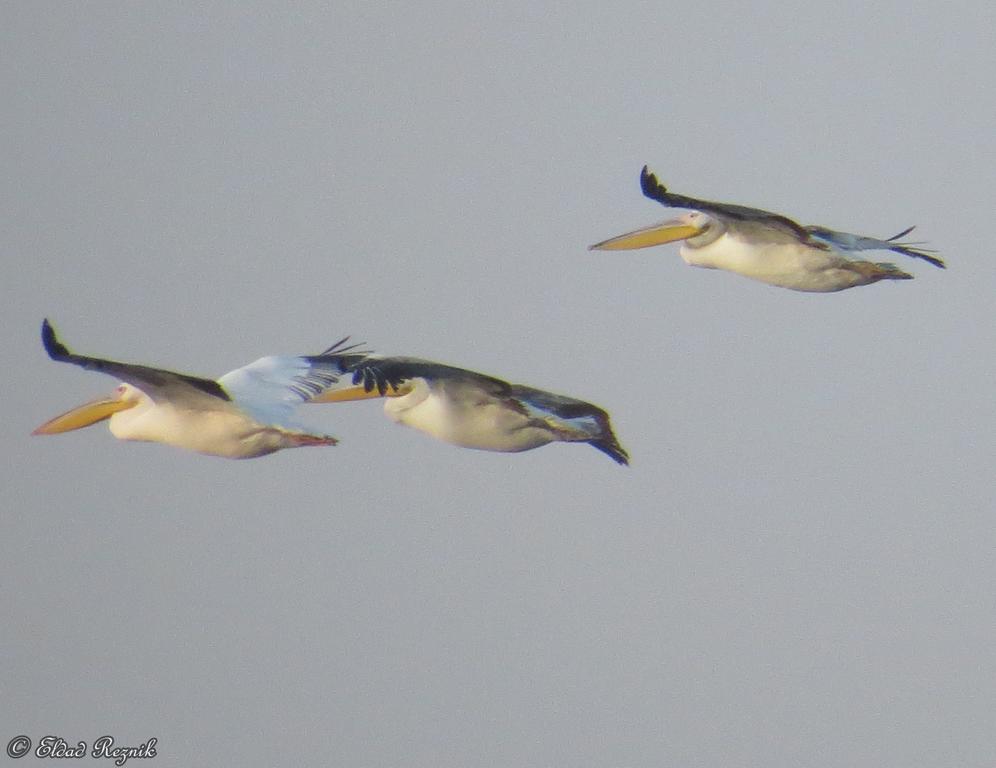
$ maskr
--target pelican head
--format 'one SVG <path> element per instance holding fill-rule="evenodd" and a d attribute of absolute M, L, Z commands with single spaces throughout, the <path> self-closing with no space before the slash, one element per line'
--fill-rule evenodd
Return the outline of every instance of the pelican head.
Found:
<path fill-rule="evenodd" d="M 32 435 L 48 435 L 61 433 L 83 428 L 109 418 L 114 414 L 135 407 L 148 397 L 134 386 L 123 383 L 117 387 L 112 395 L 95 399 L 79 406 L 48 421 L 34 430 Z"/>
<path fill-rule="evenodd" d="M 690 211 L 675 218 L 608 239 L 599 243 L 589 246 L 589 250 L 630 250 L 644 248 L 682 240 L 693 246 L 699 246 L 718 237 L 723 231 L 722 223 L 700 211 Z"/>

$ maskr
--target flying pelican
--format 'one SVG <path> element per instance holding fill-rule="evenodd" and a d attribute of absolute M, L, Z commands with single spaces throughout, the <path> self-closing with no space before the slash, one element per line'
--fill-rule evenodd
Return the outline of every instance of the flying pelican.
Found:
<path fill-rule="evenodd" d="M 803 226 L 782 215 L 743 206 L 706 201 L 670 193 L 645 166 L 640 176 L 643 194 L 667 207 L 686 208 L 692 211 L 677 218 L 621 235 L 590 246 L 599 250 L 629 250 L 683 240 L 680 255 L 690 265 L 713 269 L 723 269 L 772 285 L 808 292 L 834 292 L 879 281 L 913 279 L 911 275 L 890 263 L 866 261 L 850 257 L 853 253 L 869 250 L 887 250 L 923 260 L 944 269 L 944 262 L 916 244 L 897 241 L 913 230 L 913 226 L 886 240 L 836 231 L 821 226 Z"/>
<path fill-rule="evenodd" d="M 518 452 L 533 449 L 556 441 L 588 443 L 620 464 L 628 464 L 628 455 L 613 433 L 608 414 L 597 406 L 572 398 L 517 384 L 472 371 L 416 358 L 370 356 L 353 368 L 352 387 L 332 388 L 312 399 L 314 403 L 338 402 L 379 397 L 385 397 L 384 412 L 393 421 L 415 428 L 441 440 L 463 447 L 500 452 Z"/>
<path fill-rule="evenodd" d="M 157 442 L 211 455 L 235 459 L 260 457 L 286 448 L 336 445 L 337 439 L 329 435 L 313 433 L 289 421 L 297 405 L 310 401 L 339 381 L 340 374 L 367 356 L 341 340 L 318 356 L 268 356 L 230 372 L 215 381 L 161 369 L 73 354 L 57 337 L 47 318 L 42 325 L 42 342 L 51 359 L 110 375 L 122 381 L 113 395 L 91 401 L 53 419 L 34 430 L 33 435 L 49 435 L 82 428 L 108 418 L 110 431 L 118 439 Z"/>

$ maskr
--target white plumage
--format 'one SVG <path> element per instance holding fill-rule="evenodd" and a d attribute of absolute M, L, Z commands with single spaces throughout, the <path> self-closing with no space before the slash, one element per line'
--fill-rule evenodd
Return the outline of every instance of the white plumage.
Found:
<path fill-rule="evenodd" d="M 832 292 L 885 280 L 912 279 L 911 275 L 890 263 L 855 259 L 851 254 L 868 250 L 887 250 L 927 261 L 943 269 L 944 263 L 928 251 L 897 240 L 910 232 L 912 227 L 888 239 L 861 236 L 817 226 L 802 226 L 785 216 L 743 206 L 706 201 L 670 193 L 645 166 L 641 175 L 641 187 L 645 195 L 668 207 L 689 208 L 690 212 L 668 221 L 611 238 L 590 247 L 599 250 L 630 250 L 681 240 L 680 256 L 691 266 L 730 271 L 771 285 L 807 292 Z"/>
<path fill-rule="evenodd" d="M 61 344 L 47 319 L 42 325 L 42 343 L 52 359 L 111 375 L 123 381 L 111 396 L 87 403 L 45 423 L 33 434 L 54 434 L 80 428 L 108 418 L 111 433 L 119 439 L 162 443 L 202 453 L 235 459 L 254 458 L 292 447 L 335 445 L 338 439 L 300 426 L 293 419 L 296 408 L 335 385 L 343 372 L 366 357 L 366 353 L 344 345 L 345 338 L 318 356 L 268 356 L 228 373 L 216 381 L 151 367 L 76 355 Z"/>
<path fill-rule="evenodd" d="M 385 397 L 384 413 L 394 421 L 419 430 L 443 441 L 463 447 L 500 452 L 519 452 L 539 447 L 555 441 L 588 443 L 621 464 L 628 464 L 628 454 L 615 437 L 608 414 L 599 407 L 577 399 L 507 382 L 481 373 L 416 358 L 402 357 L 379 357 L 371 355 L 353 369 L 353 387 L 331 388 L 312 402 L 338 402 L 374 397 Z"/>

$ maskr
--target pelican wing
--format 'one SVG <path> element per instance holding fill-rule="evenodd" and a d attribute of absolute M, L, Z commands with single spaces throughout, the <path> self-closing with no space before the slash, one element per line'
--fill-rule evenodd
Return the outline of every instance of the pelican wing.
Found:
<path fill-rule="evenodd" d="M 522 385 L 514 385 L 500 379 L 473 371 L 412 357 L 369 357 L 353 369 L 353 385 L 362 384 L 367 393 L 376 389 L 383 396 L 390 389 L 398 389 L 404 382 L 418 378 L 426 379 L 429 386 L 455 401 L 465 404 L 481 405 L 496 401 L 521 414 L 531 423 L 555 434 L 559 440 L 589 443 L 621 464 L 628 464 L 628 454 L 614 437 L 607 412 L 587 402 Z"/>
<path fill-rule="evenodd" d="M 215 381 L 157 368 L 80 355 L 71 352 L 61 341 L 49 321 L 45 319 L 42 325 L 42 343 L 49 356 L 55 361 L 73 364 L 88 370 L 104 373 L 134 386 L 156 401 L 162 400 L 196 402 L 214 401 L 215 407 L 221 402 L 227 402 L 231 399 L 224 389 Z"/>
<path fill-rule="evenodd" d="M 645 165 L 641 173 L 641 188 L 645 196 L 658 202 L 667 207 L 685 208 L 699 211 L 729 222 L 737 222 L 755 225 L 789 234 L 793 239 L 806 243 L 811 243 L 810 232 L 790 218 L 774 213 L 745 206 L 708 201 L 671 193 Z"/>
<path fill-rule="evenodd" d="M 511 385 L 500 379 L 472 371 L 417 358 L 405 357 L 385 357 L 379 358 L 371 356 L 353 369 L 353 384 L 362 384 L 367 392 L 377 389 L 380 395 L 384 395 L 389 387 L 396 389 L 404 381 L 422 377 L 430 382 L 450 382 L 474 385 L 488 395 L 495 397 L 507 396 L 511 389 Z"/>
<path fill-rule="evenodd" d="M 566 440 L 587 442 L 608 455 L 617 462 L 624 465 L 629 463 L 628 452 L 621 446 L 613 432 L 608 413 L 599 407 L 584 401 L 522 385 L 512 385 L 509 397 L 515 400 L 525 414 L 543 423 Z"/>
<path fill-rule="evenodd" d="M 933 255 L 929 249 L 916 247 L 919 243 L 896 242 L 913 230 L 912 226 L 890 238 L 882 239 L 858 235 L 829 229 L 821 226 L 812 225 L 805 228 L 813 238 L 825 242 L 839 250 L 847 252 L 855 252 L 867 250 L 887 250 L 899 253 L 914 258 L 920 258 L 940 268 L 946 268 L 943 260 Z"/>
<path fill-rule="evenodd" d="M 344 338 L 319 355 L 303 356 L 267 356 L 227 373 L 219 379 L 218 383 L 240 407 L 262 424 L 287 424 L 296 407 L 315 398 L 337 384 L 345 373 L 350 372 L 367 358 L 368 352 L 356 348 L 360 345 L 343 346 L 349 338 Z"/>

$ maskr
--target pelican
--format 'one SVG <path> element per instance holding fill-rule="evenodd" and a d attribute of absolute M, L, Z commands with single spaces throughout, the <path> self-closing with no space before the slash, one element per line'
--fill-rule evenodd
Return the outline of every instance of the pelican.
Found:
<path fill-rule="evenodd" d="M 873 262 L 853 258 L 851 254 L 868 250 L 887 250 L 923 260 L 944 269 L 944 262 L 925 249 L 913 247 L 920 244 L 898 242 L 912 231 L 911 227 L 888 239 L 861 236 L 817 226 L 803 226 L 782 215 L 743 206 L 706 201 L 670 193 L 645 166 L 640 174 L 643 194 L 667 207 L 686 208 L 692 211 L 677 218 L 621 235 L 590 246 L 598 250 L 629 250 L 682 240 L 680 254 L 685 262 L 693 266 L 730 271 L 768 284 L 805 292 L 834 292 L 883 280 L 905 280 L 914 277 L 891 263 Z"/>
<path fill-rule="evenodd" d="M 162 369 L 73 354 L 58 338 L 47 318 L 42 325 L 42 343 L 51 359 L 110 375 L 122 381 L 112 395 L 83 404 L 49 421 L 32 432 L 36 435 L 48 435 L 79 429 L 109 418 L 110 433 L 122 440 L 158 442 L 205 454 L 234 459 L 257 458 L 286 448 L 336 445 L 338 440 L 330 435 L 315 433 L 297 426 L 290 420 L 296 407 L 335 385 L 347 368 L 363 360 L 366 354 L 341 340 L 318 356 L 267 356 L 214 380 L 192 376 Z"/>
<path fill-rule="evenodd" d="M 497 452 L 519 452 L 539 447 L 555 441 L 588 443 L 620 464 L 628 464 L 628 454 L 615 438 L 608 414 L 600 408 L 587 402 L 522 385 L 513 384 L 481 373 L 412 357 L 379 357 L 371 355 L 353 368 L 352 386 L 332 388 L 312 399 L 314 403 L 341 402 L 368 398 L 385 397 L 384 410 L 389 419 L 426 433 L 440 440 L 464 447 Z"/>

